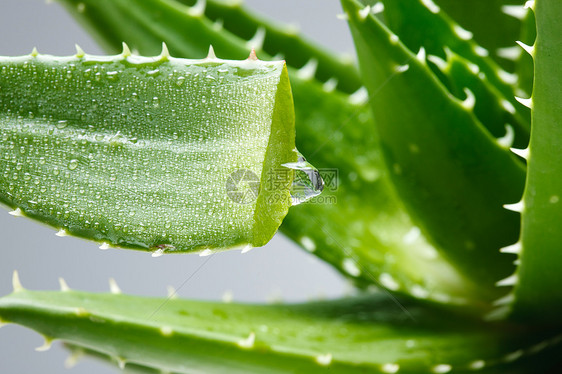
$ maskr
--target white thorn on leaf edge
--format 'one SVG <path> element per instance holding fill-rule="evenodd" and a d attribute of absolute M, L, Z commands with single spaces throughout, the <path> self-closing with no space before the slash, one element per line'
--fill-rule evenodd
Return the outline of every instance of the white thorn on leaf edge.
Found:
<path fill-rule="evenodd" d="M 223 294 L 221 300 L 225 303 L 231 303 L 233 300 L 233 294 L 231 290 L 226 290 Z"/>
<path fill-rule="evenodd" d="M 85 53 L 81 47 L 77 44 L 75 44 L 76 54 L 75 56 L 78 58 L 81 58 L 85 56 Z"/>
<path fill-rule="evenodd" d="M 58 230 L 55 234 L 56 236 L 63 237 L 69 236 L 68 232 L 64 229 L 62 229 L 62 228 Z"/>
<path fill-rule="evenodd" d="M 496 306 L 510 305 L 511 303 L 515 301 L 515 295 L 511 292 L 505 296 L 498 299 L 493 302 L 493 305 Z"/>
<path fill-rule="evenodd" d="M 395 68 L 395 72 L 400 73 L 401 73 L 405 72 L 409 70 L 410 66 L 409 64 L 404 64 L 406 65 L 396 65 Z"/>
<path fill-rule="evenodd" d="M 332 77 L 323 84 L 323 90 L 328 93 L 333 92 L 336 88 L 338 84 L 338 79 L 333 77 Z"/>
<path fill-rule="evenodd" d="M 258 27 L 254 35 L 251 39 L 246 42 L 246 46 L 249 48 L 253 48 L 257 50 L 262 50 L 263 48 L 264 43 L 266 35 L 266 30 L 263 26 L 259 26 L 261 27 Z"/>
<path fill-rule="evenodd" d="M 128 45 L 124 42 L 122 44 L 122 52 L 121 54 L 123 58 L 124 58 L 128 57 L 132 55 L 131 51 Z"/>
<path fill-rule="evenodd" d="M 497 143 L 502 147 L 506 149 L 510 149 L 513 144 L 515 136 L 515 133 L 513 127 L 507 124 L 505 126 L 506 132 L 504 136 L 499 138 L 497 138 Z"/>
<path fill-rule="evenodd" d="M 503 207 L 508 210 L 520 213 L 523 211 L 524 207 L 523 201 L 518 202 L 513 204 L 504 204 Z"/>
<path fill-rule="evenodd" d="M 526 44 L 520 41 L 516 41 L 517 44 L 530 55 L 533 56 L 534 48 L 535 47 Z"/>
<path fill-rule="evenodd" d="M 247 60 L 253 61 L 257 61 L 258 59 L 257 54 L 256 56 L 256 52 L 254 48 L 252 48 L 250 52 L 249 56 Z"/>
<path fill-rule="evenodd" d="M 45 338 L 44 343 L 40 346 L 35 348 L 35 351 L 40 352 L 48 351 L 52 346 L 52 344 L 53 340 L 49 338 Z"/>
<path fill-rule="evenodd" d="M 440 9 L 432 0 L 421 0 L 424 6 L 429 9 L 432 13 L 436 14 L 439 13 Z"/>
<path fill-rule="evenodd" d="M 195 17 L 199 17 L 203 16 L 206 8 L 206 0 L 197 0 L 195 4 L 191 7 L 189 8 L 188 13 L 191 16 Z"/>
<path fill-rule="evenodd" d="M 529 0 L 525 3 L 524 7 L 528 9 L 532 9 L 534 12 L 535 6 L 535 1 L 533 0 Z"/>
<path fill-rule="evenodd" d="M 19 276 L 19 274 L 17 270 L 14 270 L 12 277 L 12 280 L 13 292 L 17 292 L 25 290 L 21 283 Z"/>
<path fill-rule="evenodd" d="M 124 370 L 126 365 L 126 360 L 122 358 L 118 357 L 115 357 L 115 360 L 120 370 Z"/>
<path fill-rule="evenodd" d="M 432 369 L 432 372 L 437 374 L 441 374 L 448 373 L 452 370 L 452 366 L 448 364 L 437 364 L 439 365 L 435 365 Z"/>
<path fill-rule="evenodd" d="M 216 54 L 215 53 L 214 49 L 212 45 L 210 45 L 209 48 L 208 53 L 206 59 L 211 60 L 216 60 L 217 58 Z"/>
<path fill-rule="evenodd" d="M 497 282 L 496 281 L 496 286 L 499 287 L 509 286 L 513 286 L 517 283 L 518 279 L 518 275 L 516 274 L 512 274 L 512 275 Z"/>
<path fill-rule="evenodd" d="M 462 101 L 462 106 L 467 109 L 470 110 L 472 110 L 474 108 L 476 99 L 474 94 L 473 93 L 469 88 L 465 87 L 464 90 L 464 91 L 466 95 L 466 99 Z"/>
<path fill-rule="evenodd" d="M 514 244 L 501 248 L 500 247 L 500 252 L 503 253 L 517 254 L 521 253 L 522 247 L 522 243 L 519 241 Z"/>
<path fill-rule="evenodd" d="M 530 152 L 528 147 L 524 149 L 510 148 L 511 151 L 520 157 L 525 158 L 523 159 L 528 160 Z"/>
<path fill-rule="evenodd" d="M 371 8 L 371 14 L 375 15 L 383 12 L 385 8 L 383 3 L 379 1 L 380 2 L 375 3 Z"/>
<path fill-rule="evenodd" d="M 316 59 L 312 58 L 303 66 L 297 71 L 297 75 L 300 79 L 305 80 L 310 80 L 314 78 L 318 66 L 318 62 Z"/>
<path fill-rule="evenodd" d="M 357 90 L 357 91 L 350 95 L 348 99 L 351 104 L 358 105 L 362 105 L 367 103 L 369 99 L 369 94 L 366 88 L 362 87 Z"/>
<path fill-rule="evenodd" d="M 425 64 L 426 60 L 426 52 L 424 47 L 422 45 L 419 50 L 417 54 L 416 55 L 417 59 L 421 62 Z"/>
<path fill-rule="evenodd" d="M 215 253 L 214 252 L 214 251 L 210 249 L 206 249 L 202 251 L 199 254 L 200 257 L 204 257 L 209 256 Z"/>
<path fill-rule="evenodd" d="M 169 285 L 166 287 L 167 291 L 167 297 L 170 299 L 176 299 L 177 297 L 177 293 L 176 289 L 172 286 Z"/>
<path fill-rule="evenodd" d="M 399 364 L 393 363 L 386 363 L 381 366 L 381 371 L 384 373 L 393 374 L 398 372 L 400 368 Z"/>
<path fill-rule="evenodd" d="M 107 250 L 110 249 L 110 245 L 108 243 L 104 242 L 99 246 L 99 249 L 103 250 Z"/>
<path fill-rule="evenodd" d="M 315 357 L 315 360 L 319 365 L 326 366 L 330 365 L 332 361 L 333 357 L 331 353 L 326 353 L 328 354 L 321 354 Z"/>
<path fill-rule="evenodd" d="M 241 254 L 244 254 L 249 252 L 255 248 L 250 244 L 249 244 L 245 246 L 241 249 Z"/>
<path fill-rule="evenodd" d="M 70 288 L 64 279 L 65 278 L 59 277 L 58 279 L 61 293 L 62 292 L 67 292 L 71 290 Z"/>
<path fill-rule="evenodd" d="M 358 15 L 360 20 L 365 20 L 369 15 L 371 11 L 371 7 L 372 6 L 368 5 L 358 11 Z"/>
<path fill-rule="evenodd" d="M 39 53 L 36 47 L 33 47 L 32 52 L 29 54 L 33 57 L 37 57 L 39 54 Z"/>
<path fill-rule="evenodd" d="M 427 60 L 428 60 L 434 64 L 442 71 L 446 71 L 448 67 L 448 65 L 447 61 L 446 61 L 440 57 L 435 55 L 429 55 L 427 56 Z"/>
<path fill-rule="evenodd" d="M 513 17 L 517 19 L 522 20 L 526 17 L 528 10 L 529 9 L 524 6 L 518 5 L 504 5 L 501 7 L 501 11 L 505 14 Z"/>
<path fill-rule="evenodd" d="M 498 48 L 496 51 L 497 56 L 498 56 L 505 59 L 515 61 L 519 59 L 522 53 L 522 51 L 520 47 L 516 46 L 511 46 L 513 47 L 508 47 Z"/>
<path fill-rule="evenodd" d="M 455 24 L 453 28 L 453 29 L 455 33 L 460 39 L 465 40 L 469 40 L 473 38 L 473 33 L 461 27 L 460 25 L 456 24 Z"/>
<path fill-rule="evenodd" d="M 489 321 L 496 321 L 504 319 L 510 314 L 511 310 L 511 306 L 509 305 L 505 305 L 494 309 L 484 316 L 484 320 Z"/>
<path fill-rule="evenodd" d="M 170 58 L 170 54 L 166 43 L 164 41 L 162 44 L 162 48 L 160 56 L 161 61 L 162 60 L 167 60 Z"/>
<path fill-rule="evenodd" d="M 520 103 L 525 106 L 529 108 L 532 108 L 532 98 L 525 99 L 520 97 L 515 96 L 515 99 Z"/>
<path fill-rule="evenodd" d="M 23 213 L 21 209 L 20 208 L 16 208 L 16 209 L 9 212 L 10 215 L 17 217 L 22 217 L 23 215 Z"/>
<path fill-rule="evenodd" d="M 115 279 L 111 277 L 108 282 L 109 284 L 110 292 L 113 294 L 120 294 L 122 293 Z"/>
<path fill-rule="evenodd" d="M 254 347 L 255 341 L 255 333 L 253 332 L 251 332 L 247 338 L 239 340 L 236 344 L 242 348 L 249 349 Z"/>
<path fill-rule="evenodd" d="M 65 368 L 70 369 L 74 367 L 84 355 L 84 351 L 82 349 L 78 348 L 74 348 L 71 353 L 67 358 L 64 363 Z"/>

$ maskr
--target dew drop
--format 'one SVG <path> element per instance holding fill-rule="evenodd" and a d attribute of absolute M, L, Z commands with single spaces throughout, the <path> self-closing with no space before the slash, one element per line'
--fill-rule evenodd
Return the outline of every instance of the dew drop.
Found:
<path fill-rule="evenodd" d="M 294 170 L 294 174 L 290 194 L 291 192 L 292 205 L 298 205 L 307 201 L 319 195 L 323 190 L 324 186 L 324 182 L 318 170 L 304 158 L 304 156 L 297 151 L 298 157 L 297 162 L 283 164 L 284 167 Z"/>
<path fill-rule="evenodd" d="M 77 168 L 78 164 L 78 160 L 75 159 L 71 160 L 68 164 L 68 169 L 71 170 L 75 170 Z"/>

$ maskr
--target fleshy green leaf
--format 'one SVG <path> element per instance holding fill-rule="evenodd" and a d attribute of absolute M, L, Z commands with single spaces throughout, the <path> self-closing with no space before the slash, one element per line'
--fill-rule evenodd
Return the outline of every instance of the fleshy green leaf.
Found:
<path fill-rule="evenodd" d="M 170 57 L 164 51 L 160 57 L 151 58 L 123 55 L 105 57 L 85 55 L 80 50 L 77 56 L 65 58 L 37 55 L 0 59 L 0 131 L 2 138 L 2 174 L 0 178 L 0 200 L 15 209 L 15 215 L 24 214 L 59 228 L 59 235 L 72 234 L 116 246 L 157 251 L 185 251 L 263 245 L 273 236 L 289 208 L 292 174 L 268 187 L 283 163 L 297 161 L 294 150 L 294 116 L 287 72 L 282 62 L 175 59 Z"/>
<path fill-rule="evenodd" d="M 558 15 L 562 13 L 562 2 L 555 0 L 536 0 L 535 5 L 537 36 L 532 52 L 534 63 L 535 78 L 532 97 L 528 104 L 532 107 L 532 118 L 533 124 L 528 152 L 528 168 L 526 188 L 521 208 L 522 212 L 522 227 L 521 242 L 513 246 L 520 254 L 520 265 L 517 272 L 505 284 L 515 285 L 514 294 L 514 312 L 517 317 L 535 319 L 542 323 L 549 322 L 560 324 L 559 313 L 562 307 L 562 295 L 558 292 L 562 279 L 560 268 L 562 261 L 562 233 L 559 228 L 562 217 L 562 152 L 562 100 L 561 96 L 562 78 L 560 71 L 560 61 L 562 61 L 562 46 L 560 39 L 562 28 Z"/>
<path fill-rule="evenodd" d="M 50 340 L 56 339 L 93 350 L 110 357 L 122 365 L 131 364 L 177 373 L 191 373 L 195 371 L 229 373 L 318 373 L 322 372 L 339 373 L 431 373 L 462 372 L 485 368 L 493 372 L 515 365 L 521 366 L 533 354 L 561 341 L 555 332 L 532 331 L 501 324 L 485 324 L 458 316 L 450 312 L 405 302 L 410 318 L 384 295 L 293 305 L 250 305 L 153 298 L 108 294 L 93 294 L 75 291 L 55 292 L 35 292 L 19 289 L 14 293 L 0 299 L 0 317 L 3 322 L 16 323 L 32 328 Z M 548 365 L 549 361 L 536 361 L 534 369 Z"/>
<path fill-rule="evenodd" d="M 470 103 L 460 101 L 451 96 L 423 62 L 418 60 L 400 41 L 371 15 L 366 16 L 361 5 L 353 0 L 342 0 L 358 52 L 361 69 L 365 77 L 386 163 L 399 195 L 422 228 L 443 251 L 443 255 L 450 259 L 462 272 L 480 283 L 482 293 L 493 292 L 493 284 L 513 269 L 508 257 L 499 253 L 499 248 L 515 241 L 518 235 L 518 214 L 503 209 L 503 204 L 511 203 L 520 198 L 524 180 L 524 168 L 509 151 L 499 146 L 494 138 L 490 136 L 472 112 Z"/>

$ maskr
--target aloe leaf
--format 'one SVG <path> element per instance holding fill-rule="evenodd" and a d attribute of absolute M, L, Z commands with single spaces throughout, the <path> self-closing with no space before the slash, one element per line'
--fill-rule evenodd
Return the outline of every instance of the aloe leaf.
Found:
<path fill-rule="evenodd" d="M 89 26 L 111 53 L 117 52 L 123 40 L 143 54 L 153 54 L 158 52 L 158 44 L 165 40 L 168 44 L 173 55 L 199 57 L 206 51 L 208 44 L 212 43 L 219 54 L 225 58 L 240 59 L 247 53 L 246 49 L 254 48 L 261 58 L 266 59 L 271 56 L 286 59 L 288 65 L 294 68 L 301 68 L 312 62 L 315 67 L 313 74 L 322 81 L 332 80 L 341 92 L 353 93 L 362 86 L 357 69 L 351 61 L 341 58 L 309 41 L 293 27 L 267 20 L 246 8 L 241 1 L 147 0 L 149 1 L 109 0 L 95 1 L 59 0 L 80 22 Z M 242 51 L 234 45 L 222 44 L 218 41 L 210 40 L 210 33 L 222 31 L 222 39 L 237 38 L 245 42 L 246 48 Z"/>
<path fill-rule="evenodd" d="M 267 188 L 282 164 L 297 161 L 294 150 L 294 116 L 287 72 L 283 62 L 219 60 L 213 57 L 203 60 L 186 60 L 169 57 L 165 49 L 160 57 L 146 58 L 124 54 L 106 57 L 86 55 L 80 50 L 76 56 L 60 58 L 35 54 L 0 60 L 0 130 L 2 138 L 2 176 L 0 180 L 0 200 L 14 209 L 14 215 L 26 215 L 60 229 L 59 235 L 70 234 L 95 240 L 109 245 L 162 252 L 228 248 L 234 246 L 262 246 L 273 236 L 289 208 L 292 174 Z"/>
<path fill-rule="evenodd" d="M 509 151 L 501 147 L 485 130 L 472 111 L 473 102 L 462 102 L 451 96 L 423 62 L 418 60 L 398 39 L 371 15 L 366 15 L 359 3 L 352 0 L 345 0 L 341 1 L 347 14 L 358 52 L 359 61 L 371 94 L 370 102 L 372 106 L 384 156 L 399 195 L 408 209 L 418 221 L 422 229 L 444 250 L 443 255 L 452 260 L 461 271 L 482 283 L 482 293 L 498 280 L 499 274 L 508 274 L 512 268 L 509 259 L 499 253 L 498 249 L 517 239 L 519 215 L 503 208 L 503 204 L 517 201 L 521 195 L 524 182 L 524 168 Z M 379 61 L 375 66 L 371 61 Z"/>
<path fill-rule="evenodd" d="M 430 1 L 412 0 L 406 1 L 384 1 L 385 7 L 385 18 L 389 27 L 411 51 L 418 51 L 420 47 L 424 47 L 427 54 L 445 58 L 447 48 L 475 64 L 485 76 L 484 80 L 496 87 L 527 123 L 529 128 L 530 118 L 529 110 L 514 99 L 515 87 L 513 77 L 498 66 L 489 56 L 489 51 L 475 42 L 471 32 L 462 28 L 452 20 Z"/>
<path fill-rule="evenodd" d="M 505 147 L 525 148 L 528 143 L 530 132 L 526 122 L 510 103 L 493 85 L 489 84 L 477 66 L 454 52 L 447 49 L 447 59 L 443 60 L 436 56 L 429 56 L 429 61 L 434 64 L 439 71 L 443 73 L 442 81 L 446 84 L 449 91 L 456 97 L 465 100 L 474 102 L 474 113 L 478 119 L 498 142 Z"/>
<path fill-rule="evenodd" d="M 441 0 L 435 0 L 435 4 L 462 26 L 463 28 L 472 32 L 474 38 L 477 43 L 491 52 L 491 57 L 505 69 L 513 72 L 515 67 L 513 59 L 505 59 L 505 53 L 513 47 L 514 40 L 518 38 L 520 31 L 522 18 L 526 12 L 523 7 L 525 0 L 459 0 L 455 1 Z"/>
<path fill-rule="evenodd" d="M 483 368 L 496 369 L 532 354 L 533 348 L 546 349 L 560 340 L 555 332 L 530 331 L 512 326 L 471 321 L 450 312 L 405 302 L 404 306 L 416 320 L 407 319 L 385 295 L 292 305 L 251 305 L 152 298 L 111 294 L 96 294 L 67 290 L 63 292 L 39 292 L 20 289 L 16 280 L 17 291 L 0 299 L 0 318 L 5 323 L 17 323 L 33 329 L 45 336 L 48 342 L 55 339 L 90 349 L 111 357 L 122 366 L 133 364 L 178 373 L 190 373 L 194 371 L 215 372 L 247 373 L 322 372 L 344 373 L 383 372 L 445 373 L 454 369 L 460 372 Z"/>
<path fill-rule="evenodd" d="M 522 203 L 519 207 L 522 213 L 522 226 L 521 241 L 510 247 L 513 253 L 518 251 L 520 264 L 517 272 L 498 285 L 515 286 L 514 293 L 507 300 L 513 303 L 514 313 L 517 318 L 532 318 L 542 323 L 551 322 L 559 324 L 559 311 L 562 306 L 562 297 L 557 291 L 562 281 L 562 276 L 560 272 L 562 234 L 557 226 L 562 220 L 561 198 L 562 186 L 561 170 L 562 162 L 560 151 L 562 147 L 562 102 L 560 95 L 562 84 L 562 76 L 560 72 L 560 62 L 562 58 L 562 47 L 560 40 L 562 29 L 558 16 L 562 11 L 562 3 L 554 0 L 536 0 L 535 5 L 537 36 L 534 46 L 530 50 L 534 60 L 534 74 L 535 78 L 532 97 L 525 101 L 532 109 L 533 124 L 529 148 L 522 154 L 527 158 L 528 166 L 526 187 Z M 505 308 L 509 309 L 509 303 Z"/>

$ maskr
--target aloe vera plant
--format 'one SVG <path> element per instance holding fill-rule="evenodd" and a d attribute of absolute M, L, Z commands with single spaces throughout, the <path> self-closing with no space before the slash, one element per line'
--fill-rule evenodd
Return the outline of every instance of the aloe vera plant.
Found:
<path fill-rule="evenodd" d="M 384 373 L 543 372 L 558 364 L 562 330 L 557 318 L 562 306 L 556 290 L 560 284 L 560 165 L 562 100 L 560 3 L 554 0 L 514 3 L 500 0 L 485 3 L 487 20 L 476 16 L 473 1 L 340 1 L 357 49 L 358 66 L 350 65 L 286 27 L 263 19 L 237 2 L 174 0 L 59 0 L 115 57 L 91 56 L 78 49 L 75 56 L 61 58 L 37 54 L 0 60 L 0 103 L 4 177 L 0 181 L 0 198 L 18 215 L 26 215 L 56 227 L 60 232 L 98 241 L 102 245 L 165 252 L 202 251 L 265 245 L 280 225 L 283 233 L 351 279 L 366 295 L 332 301 L 285 305 L 249 305 L 122 296 L 114 284 L 110 295 L 71 291 L 63 281 L 59 292 L 27 291 L 14 273 L 14 292 L 0 299 L 0 322 L 26 325 L 44 335 L 47 343 L 60 338 L 73 352 L 93 355 L 132 372 L 380 372 Z M 339 172 L 338 188 L 288 210 L 295 197 L 295 187 L 305 187 L 307 200 L 321 188 L 313 164 L 329 179 L 328 168 Z M 227 187 L 244 181 L 255 200 L 240 202 L 247 194 Z M 252 47 L 260 57 L 243 61 Z M 210 43 L 224 61 L 211 54 L 206 57 Z M 333 196 L 335 201 L 321 203 L 322 196 Z M 213 196 L 225 183 L 228 191 Z M 311 163 L 294 151 L 295 144 Z M 528 59 L 513 47 L 531 55 Z"/>

